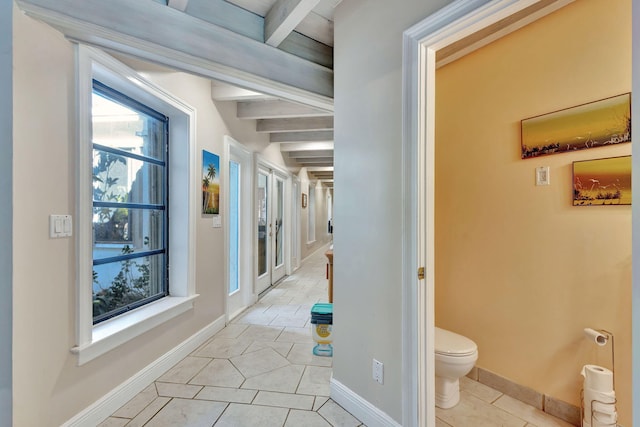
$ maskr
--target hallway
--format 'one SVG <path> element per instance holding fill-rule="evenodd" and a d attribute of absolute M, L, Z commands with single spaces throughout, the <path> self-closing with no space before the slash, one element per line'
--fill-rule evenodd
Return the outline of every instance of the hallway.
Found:
<path fill-rule="evenodd" d="M 365 427 L 362 423 L 329 398 L 332 358 L 312 355 L 313 342 L 309 324 L 311 307 L 317 302 L 327 302 L 326 260 L 324 247 L 308 257 L 294 274 L 286 278 L 267 293 L 253 306 L 240 315 L 221 331 L 167 372 L 97 427 L 209 427 L 213 426 L 240 427 Z M 571 425 L 466 377 L 461 380 L 461 403 L 450 410 L 436 409 L 436 427 L 492 427 L 498 425 L 518 427 L 567 427 Z"/>
<path fill-rule="evenodd" d="M 357 427 L 363 424 L 329 398 L 329 383 L 332 371 L 332 358 L 312 355 L 313 342 L 309 325 L 311 307 L 317 302 L 327 302 L 326 260 L 324 247 L 306 259 L 294 274 L 286 278 L 260 299 L 258 303 L 244 312 L 206 343 L 167 372 L 101 424 L 100 427 L 131 426 L 262 426 L 287 427 L 296 426 L 323 427 L 334 426 Z"/>

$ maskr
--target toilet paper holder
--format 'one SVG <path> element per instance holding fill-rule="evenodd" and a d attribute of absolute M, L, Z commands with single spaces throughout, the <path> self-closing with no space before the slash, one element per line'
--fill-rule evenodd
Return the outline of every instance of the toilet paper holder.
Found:
<path fill-rule="evenodd" d="M 602 346 L 606 345 L 611 340 L 611 363 L 613 375 L 613 386 L 615 390 L 615 352 L 614 337 L 613 333 L 603 329 L 599 329 L 585 328 L 584 331 L 585 336 L 591 340 L 593 340 L 597 345 Z"/>
<path fill-rule="evenodd" d="M 597 345 L 602 346 L 607 344 L 610 339 L 611 343 L 611 348 L 612 378 L 613 388 L 615 391 L 615 352 L 614 337 L 613 333 L 603 329 L 599 329 L 597 330 L 589 328 L 585 328 L 584 331 L 586 337 L 594 341 Z M 617 402 L 617 398 L 614 398 L 613 402 L 606 402 L 595 400 L 595 399 L 590 402 L 590 425 L 594 427 L 594 408 L 595 404 L 610 406 L 613 406 L 614 412 Z M 581 405 L 580 406 L 580 424 L 584 427 L 584 388 L 582 388 L 580 398 Z M 617 426 L 617 422 L 615 422 L 613 425 Z"/>
<path fill-rule="evenodd" d="M 605 402 L 597 400 L 592 400 L 590 403 L 590 415 L 591 413 L 590 422 L 590 426 L 593 427 L 594 425 L 594 419 L 600 423 L 600 421 L 594 418 L 595 405 L 599 404 L 602 406 L 613 406 L 613 412 L 615 412 L 615 407 L 617 403 L 617 398 L 614 398 L 613 402 Z M 581 394 L 580 398 L 581 402 L 580 409 L 580 426 L 585 427 L 584 421 L 584 389 L 581 389 Z M 614 426 L 618 426 L 617 421 L 617 415 L 616 418 L 616 422 L 609 425 Z"/>

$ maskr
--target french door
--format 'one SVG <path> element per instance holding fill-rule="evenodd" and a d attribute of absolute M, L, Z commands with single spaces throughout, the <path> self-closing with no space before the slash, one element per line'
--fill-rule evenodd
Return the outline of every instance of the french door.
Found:
<path fill-rule="evenodd" d="M 258 167 L 256 196 L 257 210 L 257 274 L 256 291 L 259 295 L 285 276 L 285 229 L 289 227 L 285 222 L 285 191 L 287 180 L 287 176 L 275 170 L 263 167 Z"/>

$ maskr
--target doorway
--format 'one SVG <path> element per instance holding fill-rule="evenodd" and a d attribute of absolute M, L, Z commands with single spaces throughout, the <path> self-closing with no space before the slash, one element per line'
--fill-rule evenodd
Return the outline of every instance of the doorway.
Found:
<path fill-rule="evenodd" d="M 228 164 L 225 194 L 229 195 L 225 208 L 228 221 L 225 236 L 227 250 L 227 304 L 226 311 L 227 321 L 231 320 L 248 307 L 255 301 L 252 286 L 252 281 L 251 234 L 251 193 L 251 178 L 252 174 L 251 165 L 251 153 L 230 137 L 225 136 L 225 151 Z"/>
<path fill-rule="evenodd" d="M 285 216 L 285 199 L 288 177 L 286 173 L 263 164 L 259 162 L 257 170 L 256 196 L 257 216 L 257 255 L 256 259 L 257 267 L 256 294 L 262 294 L 284 277 L 286 272 L 285 261 L 285 253 L 287 249 L 285 231 L 288 227 Z"/>
<path fill-rule="evenodd" d="M 404 167 L 403 188 L 411 189 L 403 214 L 407 221 L 403 234 L 403 250 L 407 255 L 403 260 L 403 335 L 409 338 L 403 344 L 404 383 L 412 389 L 408 398 L 403 399 L 403 424 L 435 427 L 434 346 L 434 269 L 435 131 L 435 72 L 438 65 L 438 52 L 449 49 L 449 61 L 461 57 L 562 7 L 574 0 L 543 1 L 535 0 L 469 0 L 455 2 L 407 30 L 403 35 L 403 161 Z"/>

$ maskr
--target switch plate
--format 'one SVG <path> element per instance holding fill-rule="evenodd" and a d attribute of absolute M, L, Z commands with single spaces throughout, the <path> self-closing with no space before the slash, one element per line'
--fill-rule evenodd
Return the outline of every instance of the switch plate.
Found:
<path fill-rule="evenodd" d="M 214 215 L 213 217 L 212 224 L 213 228 L 221 228 L 222 226 L 222 220 L 220 215 Z"/>
<path fill-rule="evenodd" d="M 384 380 L 384 368 L 383 363 L 375 359 L 373 359 L 373 363 L 372 368 L 373 379 L 380 384 L 383 384 Z"/>
<path fill-rule="evenodd" d="M 550 168 L 551 167 L 548 166 L 544 167 L 540 167 L 536 168 L 536 186 L 550 185 Z"/>
<path fill-rule="evenodd" d="M 72 215 L 50 215 L 49 219 L 50 233 L 50 238 L 57 238 L 68 237 L 72 236 Z"/>

